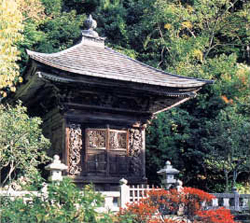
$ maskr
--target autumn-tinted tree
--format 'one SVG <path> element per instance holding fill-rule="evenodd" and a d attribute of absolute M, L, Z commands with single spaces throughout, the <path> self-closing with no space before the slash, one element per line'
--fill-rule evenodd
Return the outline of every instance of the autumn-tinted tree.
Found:
<path fill-rule="evenodd" d="M 19 9 L 19 2 L 15 0 L 0 0 L 0 30 L 1 28 L 0 37 L 0 99 L 7 96 L 7 91 L 15 91 L 15 85 L 17 82 L 23 80 L 19 76 L 19 68 L 16 62 L 19 58 L 20 54 L 15 44 L 23 38 L 21 32 L 23 28 L 22 22 L 23 18 L 21 11 Z"/>

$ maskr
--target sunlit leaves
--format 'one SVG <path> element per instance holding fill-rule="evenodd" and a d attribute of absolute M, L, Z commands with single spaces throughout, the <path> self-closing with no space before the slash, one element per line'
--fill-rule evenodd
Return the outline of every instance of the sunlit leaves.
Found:
<path fill-rule="evenodd" d="M 45 17 L 43 13 L 44 8 L 39 0 L 0 0 L 0 98 L 6 97 L 8 92 L 15 92 L 16 88 L 15 85 L 23 81 L 19 77 L 19 66 L 17 65 L 17 61 L 20 60 L 20 52 L 17 46 L 20 42 L 24 40 L 23 30 L 25 30 L 24 25 L 30 19 L 32 23 L 36 23 Z"/>
<path fill-rule="evenodd" d="M 23 18 L 22 14 L 19 9 L 18 0 L 0 0 L 0 97 L 7 96 L 6 92 L 6 88 L 11 88 L 10 91 L 15 91 L 14 85 L 18 80 L 19 72 L 19 68 L 16 62 L 19 58 L 19 52 L 15 44 L 23 38 L 21 32 L 23 28 L 22 22 Z"/>
<path fill-rule="evenodd" d="M 23 14 L 24 20 L 26 20 L 30 19 L 34 22 L 38 22 L 43 19 L 45 18 L 44 10 L 44 6 L 42 4 L 40 0 L 15 0 L 17 1 L 19 5 L 19 9 L 22 14 Z"/>

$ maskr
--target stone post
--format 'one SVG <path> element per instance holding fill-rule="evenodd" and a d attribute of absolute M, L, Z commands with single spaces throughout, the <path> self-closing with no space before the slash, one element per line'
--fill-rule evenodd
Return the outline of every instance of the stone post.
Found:
<path fill-rule="evenodd" d="M 239 210 L 240 212 L 240 198 L 239 200 L 240 196 L 239 193 L 237 191 L 236 187 L 233 188 L 234 198 L 234 210 L 238 212 Z"/>
<path fill-rule="evenodd" d="M 219 205 L 218 200 L 219 199 L 215 197 L 215 198 L 212 199 L 212 207 L 218 207 Z"/>
<path fill-rule="evenodd" d="M 67 170 L 68 167 L 65 164 L 61 163 L 60 157 L 58 155 L 54 155 L 52 163 L 46 166 L 45 169 L 50 171 L 50 175 L 49 180 L 53 182 L 56 181 L 62 181 L 63 177 L 62 176 L 62 171 Z"/>
<path fill-rule="evenodd" d="M 230 198 L 223 198 L 223 206 L 229 209 L 230 205 Z"/>
<path fill-rule="evenodd" d="M 125 208 L 127 203 L 129 202 L 130 196 L 129 191 L 130 193 L 129 188 L 128 184 L 127 186 L 128 181 L 125 179 L 123 178 L 119 181 L 120 185 L 120 206 L 121 208 Z"/>

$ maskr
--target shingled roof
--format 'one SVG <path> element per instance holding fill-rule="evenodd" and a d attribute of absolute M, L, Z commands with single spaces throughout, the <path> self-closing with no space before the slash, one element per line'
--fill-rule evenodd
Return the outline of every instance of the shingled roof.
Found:
<path fill-rule="evenodd" d="M 90 24 L 90 26 L 88 30 L 83 31 L 82 41 L 78 44 L 66 50 L 57 53 L 45 54 L 27 50 L 28 55 L 34 60 L 46 65 L 76 74 L 110 79 L 115 80 L 126 81 L 140 83 L 159 86 L 184 88 L 195 87 L 200 87 L 211 82 L 211 81 L 174 75 L 149 66 L 111 49 L 104 46 L 104 38 L 99 37 L 97 33 L 93 30 L 94 26 Z"/>

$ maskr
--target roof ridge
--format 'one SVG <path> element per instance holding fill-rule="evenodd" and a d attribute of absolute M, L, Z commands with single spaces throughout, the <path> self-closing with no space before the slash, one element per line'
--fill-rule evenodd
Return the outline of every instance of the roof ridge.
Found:
<path fill-rule="evenodd" d="M 59 56 L 72 50 L 80 46 L 80 45 L 84 45 L 82 41 L 81 42 L 77 44 L 72 46 L 67 49 L 57 52 L 53 53 L 43 53 L 30 50 L 26 49 L 27 54 L 31 56 L 32 55 L 36 54 L 36 55 L 51 56 Z"/>

